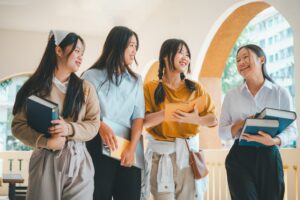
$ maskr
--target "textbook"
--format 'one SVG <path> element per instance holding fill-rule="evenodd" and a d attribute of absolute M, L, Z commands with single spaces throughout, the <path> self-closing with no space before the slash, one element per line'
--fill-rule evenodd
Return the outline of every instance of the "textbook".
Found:
<path fill-rule="evenodd" d="M 198 110 L 199 113 L 203 111 L 204 109 L 205 103 L 206 105 L 205 98 L 202 96 L 201 96 L 192 101 L 188 102 L 169 103 L 165 104 L 165 112 L 164 121 L 175 121 L 177 120 L 173 117 L 173 113 L 174 113 L 178 110 L 188 113 L 192 112 L 193 111 L 195 106 L 197 106 Z"/>
<path fill-rule="evenodd" d="M 110 150 L 107 145 L 103 144 L 102 145 L 102 154 L 118 160 L 122 159 L 121 158 L 122 152 L 126 149 L 130 142 L 131 135 L 130 128 L 124 126 L 111 120 L 104 118 L 103 117 L 103 122 L 105 123 L 112 129 L 116 136 L 118 145 L 118 149 L 114 151 Z M 144 150 L 143 137 L 142 134 L 137 144 L 135 155 L 135 160 L 133 166 L 143 169 L 144 169 Z"/>
<path fill-rule="evenodd" d="M 296 112 L 285 110 L 276 109 L 270 108 L 264 108 L 261 112 L 256 114 L 255 117 L 255 118 L 262 119 L 275 119 L 279 121 L 279 127 L 277 131 L 278 135 L 280 133 L 289 126 L 292 122 L 296 120 L 297 117 Z"/>
<path fill-rule="evenodd" d="M 55 103 L 50 101 L 43 98 L 38 97 L 35 95 L 30 95 L 26 100 L 26 106 L 27 122 L 29 126 L 37 131 L 42 133 L 46 135 L 46 137 L 50 137 L 50 133 L 48 133 L 48 128 L 52 126 L 53 125 L 51 122 L 52 120 L 59 119 L 59 111 L 58 104 Z"/>
<path fill-rule="evenodd" d="M 246 119 L 245 123 L 240 136 L 239 143 L 240 146 L 256 146 L 254 147 L 266 146 L 258 142 L 250 141 L 249 142 L 241 138 L 244 133 L 255 135 L 258 135 L 258 131 L 262 131 L 269 134 L 272 138 L 277 135 L 279 126 L 279 122 L 278 120 L 264 119 L 260 119 L 248 118 L 250 119 Z"/>

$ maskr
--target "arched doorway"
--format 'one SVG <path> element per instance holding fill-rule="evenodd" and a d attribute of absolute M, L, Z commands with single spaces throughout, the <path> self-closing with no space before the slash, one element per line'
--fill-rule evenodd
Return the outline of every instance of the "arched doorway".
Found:
<path fill-rule="evenodd" d="M 203 62 L 199 64 L 199 70 L 194 70 L 194 72 L 198 74 L 198 80 L 206 89 L 211 95 L 217 107 L 217 114 L 220 115 L 221 103 L 221 77 L 228 57 L 238 37 L 247 24 L 260 12 L 271 6 L 267 2 L 256 1 L 254 2 L 247 2 L 242 5 L 239 4 L 235 9 L 225 16 L 222 22 L 216 30 L 212 38 L 204 55 L 203 56 Z M 199 134 L 201 146 L 204 148 L 222 148 L 218 133 L 218 127 L 210 129 L 202 127 Z M 145 76 L 145 82 L 150 80 L 157 79 L 157 74 L 158 62 L 153 62 Z M 232 8 L 228 9 L 232 11 Z"/>

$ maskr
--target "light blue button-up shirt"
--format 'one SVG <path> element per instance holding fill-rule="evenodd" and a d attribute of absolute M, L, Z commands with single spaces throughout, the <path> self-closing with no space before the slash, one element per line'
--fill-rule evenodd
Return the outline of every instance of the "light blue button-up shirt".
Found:
<path fill-rule="evenodd" d="M 254 115 L 262 110 L 266 107 L 287 110 L 294 110 L 292 105 L 290 96 L 286 89 L 278 85 L 274 84 L 267 80 L 266 79 L 263 85 L 255 96 L 253 97 L 248 88 L 246 83 L 228 92 L 225 97 L 222 107 L 220 119 L 219 132 L 220 137 L 225 140 L 234 139 L 232 138 L 231 129 L 232 125 L 239 120 L 243 120 L 250 116 Z M 281 139 L 281 146 L 289 145 L 295 140 L 297 136 L 296 129 L 296 123 L 294 122 L 285 130 L 277 136 Z"/>
<path fill-rule="evenodd" d="M 122 77 L 120 84 L 118 86 L 113 83 L 110 83 L 107 79 L 106 83 L 105 81 L 107 77 L 107 73 L 105 70 L 91 69 L 84 73 L 82 77 L 87 80 L 93 84 L 97 92 L 100 104 L 101 113 L 101 117 L 115 122 L 126 127 L 131 128 L 133 120 L 139 118 L 144 118 L 145 109 L 143 89 L 143 84 L 141 76 L 137 75 L 139 79 L 136 79 L 130 75 L 128 71 L 125 72 L 121 75 Z"/>

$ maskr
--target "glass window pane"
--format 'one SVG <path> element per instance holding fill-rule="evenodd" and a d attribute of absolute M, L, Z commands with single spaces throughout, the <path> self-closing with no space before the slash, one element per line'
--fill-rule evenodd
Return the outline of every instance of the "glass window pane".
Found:
<path fill-rule="evenodd" d="M 17 76 L 0 82 L 0 137 L 0 151 L 19 150 L 30 150 L 31 148 L 22 144 L 19 140 L 12 136 L 11 129 L 11 122 L 13 117 L 12 112 L 13 104 L 14 106 L 15 97 L 18 91 L 24 83 L 28 78 L 30 76 Z"/>

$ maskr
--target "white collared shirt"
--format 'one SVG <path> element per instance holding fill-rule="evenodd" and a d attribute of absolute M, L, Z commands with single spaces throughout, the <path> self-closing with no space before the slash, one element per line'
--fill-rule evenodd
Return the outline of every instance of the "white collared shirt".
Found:
<path fill-rule="evenodd" d="M 223 102 L 220 119 L 219 132 L 220 137 L 225 140 L 237 139 L 232 137 L 231 130 L 232 125 L 239 120 L 243 120 L 250 116 L 254 115 L 262 110 L 266 107 L 287 110 L 294 110 L 291 102 L 291 98 L 287 90 L 282 87 L 271 82 L 266 79 L 264 83 L 260 89 L 255 96 L 251 94 L 246 83 L 245 83 L 238 87 L 229 91 L 226 95 Z M 294 122 L 285 130 L 277 136 L 281 139 L 281 146 L 285 146 L 291 144 L 295 140 L 297 136 L 296 129 L 296 123 Z"/>
<path fill-rule="evenodd" d="M 58 80 L 54 75 L 52 81 L 56 86 L 62 93 L 66 94 L 69 82 L 69 79 L 63 83 Z"/>

